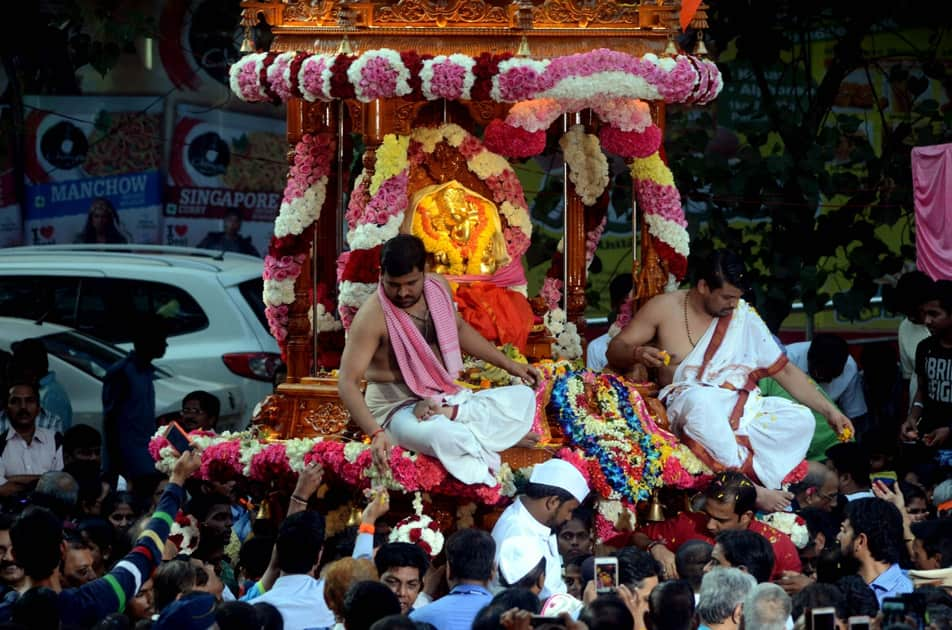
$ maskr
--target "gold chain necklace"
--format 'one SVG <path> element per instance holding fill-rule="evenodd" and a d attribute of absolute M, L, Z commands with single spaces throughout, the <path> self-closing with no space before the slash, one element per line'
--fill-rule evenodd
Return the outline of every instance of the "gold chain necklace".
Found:
<path fill-rule="evenodd" d="M 688 316 L 688 298 L 690 294 L 690 288 L 685 294 L 683 305 L 684 323 L 688 339 L 692 346 L 692 347 L 696 347 L 696 343 L 693 339 L 691 333 L 689 325 Z"/>

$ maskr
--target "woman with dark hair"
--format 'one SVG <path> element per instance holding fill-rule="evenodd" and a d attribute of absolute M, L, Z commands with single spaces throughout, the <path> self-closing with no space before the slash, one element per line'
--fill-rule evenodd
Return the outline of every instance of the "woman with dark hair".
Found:
<path fill-rule="evenodd" d="M 91 203 L 84 228 L 77 237 L 76 242 L 90 244 L 126 244 L 129 240 L 119 229 L 119 219 L 117 211 L 111 202 L 104 198 L 96 198 Z"/>

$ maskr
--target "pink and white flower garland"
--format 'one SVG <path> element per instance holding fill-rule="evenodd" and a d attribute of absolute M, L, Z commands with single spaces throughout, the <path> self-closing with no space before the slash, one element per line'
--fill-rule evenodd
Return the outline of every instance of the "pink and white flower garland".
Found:
<path fill-rule="evenodd" d="M 263 102 L 271 100 L 262 80 L 261 74 L 265 69 L 264 61 L 268 57 L 268 53 L 252 53 L 243 57 L 229 68 L 229 82 L 232 93 L 242 100 L 249 102 Z"/>
<path fill-rule="evenodd" d="M 651 53 L 638 57 L 605 48 L 540 61 L 514 57 L 500 61 L 491 77 L 490 98 L 498 102 L 514 102 L 540 98 L 571 100 L 622 98 L 705 104 L 715 99 L 724 85 L 719 71 L 712 61 L 684 55 L 660 58 Z M 364 102 L 377 98 L 409 95 L 414 79 L 427 86 L 419 92 L 426 101 L 444 98 L 466 99 L 476 79 L 472 70 L 477 61 L 459 54 L 424 60 L 415 76 L 397 52 L 389 49 L 368 50 L 358 56 L 315 54 L 304 60 L 295 76 L 288 78 L 297 82 L 297 90 L 280 88 L 269 94 L 264 82 L 271 81 L 264 64 L 288 63 L 266 53 L 254 53 L 243 57 L 230 68 L 230 84 L 237 97 L 250 102 L 270 100 L 273 95 L 282 100 L 299 91 L 309 101 L 339 98 L 351 93 Z"/>
<path fill-rule="evenodd" d="M 296 79 L 298 83 L 299 90 L 305 100 L 312 102 L 321 101 L 328 102 L 332 100 L 331 91 L 332 66 L 336 56 L 325 54 L 316 54 L 308 57 L 302 62 Z"/>
<path fill-rule="evenodd" d="M 326 197 L 326 190 L 335 143 L 332 137 L 326 134 L 305 134 L 296 146 L 294 160 L 274 228 L 274 239 L 265 258 L 263 271 L 265 313 L 271 333 L 283 348 L 287 337 L 288 306 L 294 302 L 294 286 L 307 256 L 303 253 L 285 253 L 275 243 L 292 241 L 288 249 L 296 252 L 305 248 L 295 241 L 303 238 L 304 231 L 318 220 Z"/>
<path fill-rule="evenodd" d="M 420 75 L 422 92 L 425 99 L 430 100 L 444 99 L 451 100 L 469 100 L 471 96 L 471 91 L 476 78 L 473 72 L 476 63 L 473 58 L 459 53 L 455 53 L 448 56 L 440 55 L 433 58 L 424 60 Z"/>
<path fill-rule="evenodd" d="M 356 99 L 365 103 L 381 98 L 389 98 L 408 95 L 412 92 L 409 82 L 411 76 L 399 53 L 391 49 L 384 48 L 368 51 L 356 58 L 347 70 L 347 77 L 354 88 Z"/>

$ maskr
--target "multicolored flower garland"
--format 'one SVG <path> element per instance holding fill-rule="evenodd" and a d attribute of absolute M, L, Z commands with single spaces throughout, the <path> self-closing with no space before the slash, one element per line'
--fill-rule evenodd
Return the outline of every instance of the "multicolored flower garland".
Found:
<path fill-rule="evenodd" d="M 430 100 L 445 98 L 516 102 L 539 98 L 566 100 L 583 100 L 589 98 L 619 98 L 703 104 L 713 101 L 723 86 L 720 72 L 712 61 L 685 55 L 660 58 L 651 53 L 638 58 L 622 52 L 604 49 L 541 60 L 514 57 L 509 53 L 497 55 L 485 53 L 475 58 L 459 55 L 432 57 L 411 51 L 399 52 L 388 49 L 367 50 L 358 56 L 314 54 L 297 59 L 302 53 L 255 53 L 244 56 L 230 67 L 230 84 L 234 95 L 248 102 L 281 101 L 300 93 L 308 101 L 354 98 L 366 102 L 375 98 L 403 97 Z M 270 71 L 273 64 L 279 64 L 280 71 Z"/>
<path fill-rule="evenodd" d="M 301 272 L 311 240 L 311 235 L 307 229 L 318 220 L 325 200 L 331 160 L 335 149 L 335 139 L 329 134 L 305 134 L 295 147 L 293 162 L 275 225 L 274 234 L 265 259 L 263 272 L 265 313 L 272 334 L 278 342 L 283 354 L 286 350 L 288 315 L 288 306 L 294 302 L 294 285 Z"/>
<path fill-rule="evenodd" d="M 644 221 L 654 241 L 657 253 L 668 264 L 668 271 L 676 280 L 681 280 L 686 274 L 689 251 L 689 239 L 686 220 L 681 202 L 680 194 L 675 185 L 673 174 L 662 159 L 658 151 L 644 158 L 635 157 L 631 162 L 630 169 L 633 185 L 640 205 L 644 210 Z"/>
<path fill-rule="evenodd" d="M 697 476 L 711 473 L 688 449 L 680 449 L 674 436 L 663 431 L 654 423 L 641 396 L 618 376 L 583 370 L 562 374 L 552 386 L 551 403 L 558 414 L 563 431 L 573 444 L 581 450 L 589 464 L 592 488 L 603 498 L 631 505 L 649 498 L 651 490 L 665 484 L 681 487 L 693 487 L 697 481 Z"/>

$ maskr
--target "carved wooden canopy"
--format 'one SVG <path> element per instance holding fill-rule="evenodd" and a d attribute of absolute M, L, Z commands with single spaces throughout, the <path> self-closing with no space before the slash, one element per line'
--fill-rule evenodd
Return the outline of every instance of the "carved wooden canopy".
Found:
<path fill-rule="evenodd" d="M 548 57 L 605 48 L 641 55 L 650 52 L 661 53 L 678 29 L 679 0 L 645 0 L 627 3 L 612 0 L 400 0 L 396 2 L 365 0 L 243 0 L 244 22 L 248 27 L 256 24 L 261 13 L 271 26 L 276 37 L 272 51 L 306 50 L 328 53 L 337 51 L 345 34 L 355 52 L 383 47 L 437 54 L 463 53 L 475 56 L 483 52 L 517 52 L 524 37 L 533 57 Z"/>

